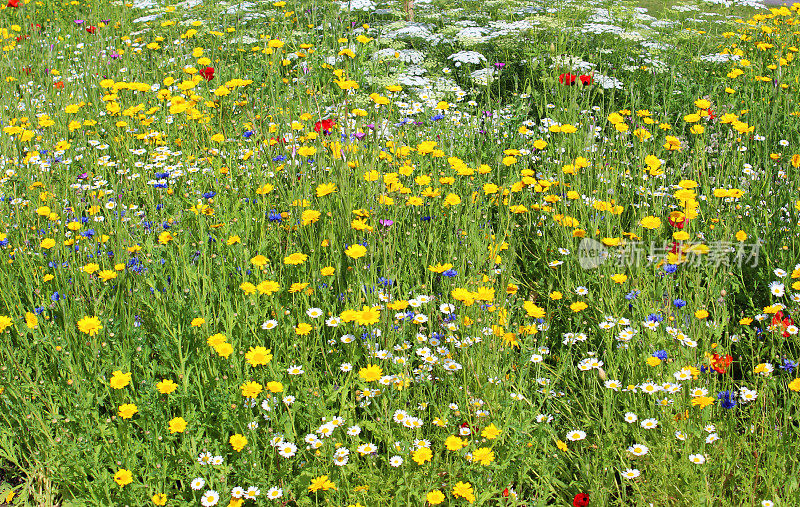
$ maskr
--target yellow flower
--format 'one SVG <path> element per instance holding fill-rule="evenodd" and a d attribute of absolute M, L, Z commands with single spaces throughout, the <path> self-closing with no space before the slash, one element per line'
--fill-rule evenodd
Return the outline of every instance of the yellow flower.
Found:
<path fill-rule="evenodd" d="M 312 210 L 305 210 L 301 216 L 301 221 L 302 225 L 308 225 L 314 223 L 318 221 L 321 215 L 320 211 Z"/>
<path fill-rule="evenodd" d="M 581 311 L 587 308 L 589 306 L 584 302 L 580 301 L 571 304 L 570 307 L 571 310 L 576 313 Z"/>
<path fill-rule="evenodd" d="M 98 277 L 104 281 L 105 282 L 106 282 L 115 278 L 118 276 L 116 272 L 111 270 L 103 270 L 98 272 Z"/>
<path fill-rule="evenodd" d="M 226 241 L 226 245 L 231 246 L 238 243 L 241 243 L 241 239 L 240 236 L 236 235 L 231 235 Z"/>
<path fill-rule="evenodd" d="M 12 326 L 13 322 L 11 318 L 7 316 L 0 315 L 0 332 L 4 331 L 8 327 Z"/>
<path fill-rule="evenodd" d="M 473 489 L 470 483 L 459 482 L 453 487 L 452 492 L 453 496 L 463 498 L 469 502 L 469 503 L 473 503 L 475 501 L 475 497 Z"/>
<path fill-rule="evenodd" d="M 190 322 L 191 327 L 199 327 L 203 325 L 206 322 L 204 318 L 198 317 L 199 318 L 195 318 Z"/>
<path fill-rule="evenodd" d="M 490 464 L 495 459 L 495 455 L 492 449 L 485 447 L 477 449 L 472 453 L 472 460 L 481 464 L 485 466 Z"/>
<path fill-rule="evenodd" d="M 308 335 L 313 328 L 310 324 L 306 323 L 299 323 L 295 328 L 295 334 L 303 336 Z"/>
<path fill-rule="evenodd" d="M 533 144 L 534 148 L 539 149 L 537 150 L 542 150 L 548 146 L 547 142 L 541 139 L 537 139 Z"/>
<path fill-rule="evenodd" d="M 309 284 L 308 282 L 301 282 L 303 283 L 297 282 L 299 283 L 294 283 L 290 286 L 289 291 L 291 293 L 296 293 L 301 291 L 306 288 Z"/>
<path fill-rule="evenodd" d="M 616 274 L 610 277 L 616 283 L 620 284 L 624 283 L 627 279 L 627 275 L 621 274 Z"/>
<path fill-rule="evenodd" d="M 345 252 L 346 255 L 351 258 L 356 259 L 363 257 L 367 251 L 366 247 L 359 244 L 353 244 L 346 249 Z"/>
<path fill-rule="evenodd" d="M 123 487 L 128 484 L 132 483 L 132 474 L 130 470 L 124 469 L 119 469 L 116 473 L 114 477 L 114 481 L 121 487 Z"/>
<path fill-rule="evenodd" d="M 271 350 L 266 348 L 262 346 L 257 346 L 255 347 L 251 347 L 245 356 L 247 361 L 251 366 L 255 367 L 261 365 L 266 365 L 270 362 L 273 357 Z"/>
<path fill-rule="evenodd" d="M 184 418 L 180 417 L 175 417 L 170 420 L 168 424 L 168 428 L 171 434 L 184 432 L 187 426 L 187 422 Z"/>
<path fill-rule="evenodd" d="M 233 351 L 232 345 L 226 342 L 221 344 L 215 348 L 215 350 L 219 356 L 227 359 Z"/>
<path fill-rule="evenodd" d="M 240 452 L 247 445 L 247 441 L 246 437 L 240 434 L 235 434 L 230 437 L 229 442 L 232 447 L 235 451 Z"/>
<path fill-rule="evenodd" d="M 134 404 L 123 404 L 118 407 L 118 416 L 124 419 L 128 419 L 132 418 L 134 414 L 138 412 L 138 407 Z"/>
<path fill-rule="evenodd" d="M 650 229 L 654 229 L 658 228 L 661 224 L 661 219 L 653 216 L 649 216 L 644 218 L 640 221 L 640 225 L 645 228 Z"/>
<path fill-rule="evenodd" d="M 491 424 L 482 430 L 481 436 L 487 439 L 492 440 L 497 438 L 502 432 L 501 430 L 496 427 L 492 422 Z"/>
<path fill-rule="evenodd" d="M 383 373 L 383 369 L 376 365 L 368 365 L 368 367 L 359 369 L 359 375 L 363 380 L 367 382 L 371 382 L 379 380 Z"/>
<path fill-rule="evenodd" d="M 563 452 L 567 452 L 568 450 L 567 444 L 561 440 L 557 440 L 556 444 L 558 449 L 562 451 Z"/>
<path fill-rule="evenodd" d="M 50 238 L 45 238 L 45 239 L 41 241 L 40 246 L 41 248 L 46 249 L 50 249 L 54 247 L 56 243 L 54 239 Z"/>
<path fill-rule="evenodd" d="M 214 94 L 218 97 L 222 97 L 226 96 L 230 94 L 230 90 L 223 85 L 215 89 Z"/>
<path fill-rule="evenodd" d="M 300 265 L 304 263 L 308 259 L 308 255 L 301 253 L 297 252 L 291 254 L 283 259 L 284 264 L 291 265 Z"/>
<path fill-rule="evenodd" d="M 336 183 L 325 183 L 317 186 L 316 193 L 317 197 L 322 197 L 328 195 L 337 191 Z"/>
<path fill-rule="evenodd" d="M 320 490 L 325 491 L 332 489 L 337 489 L 334 483 L 330 481 L 328 475 L 324 475 L 313 479 L 308 487 L 308 492 L 316 492 Z"/>
<path fill-rule="evenodd" d="M 270 392 L 274 393 L 278 393 L 283 392 L 284 387 L 282 383 L 280 382 L 275 381 L 271 381 L 267 383 L 267 387 Z"/>
<path fill-rule="evenodd" d="M 796 392 L 800 391 L 800 378 L 796 378 L 788 384 L 789 389 Z"/>
<path fill-rule="evenodd" d="M 447 205 L 453 206 L 457 205 L 461 203 L 461 197 L 456 194 L 451 193 L 446 196 L 446 197 L 444 201 Z"/>
<path fill-rule="evenodd" d="M 748 236 L 744 231 L 740 230 L 736 233 L 735 238 L 740 242 L 744 242 L 747 238 Z"/>
<path fill-rule="evenodd" d="M 98 318 L 94 316 L 86 316 L 77 322 L 78 327 L 80 331 L 91 336 L 95 336 L 103 327 L 100 322 Z"/>
<path fill-rule="evenodd" d="M 162 394 L 170 394 L 177 389 L 177 384 L 173 381 L 169 379 L 164 379 L 157 383 L 156 387 L 158 391 Z"/>
<path fill-rule="evenodd" d="M 459 437 L 454 435 L 450 435 L 446 440 L 445 443 L 446 448 L 451 451 L 457 451 L 461 449 L 467 445 L 466 441 Z"/>
<path fill-rule="evenodd" d="M 361 311 L 357 313 L 355 320 L 357 324 L 364 326 L 375 324 L 379 321 L 380 317 L 380 309 L 377 307 L 372 307 L 364 306 Z"/>
<path fill-rule="evenodd" d="M 125 387 L 130 383 L 132 374 L 130 372 L 124 373 L 118 370 L 112 373 L 112 377 L 109 382 L 110 386 L 115 389 L 121 389 Z"/>
<path fill-rule="evenodd" d="M 303 157 L 310 157 L 316 154 L 317 149 L 313 147 L 303 146 L 298 149 L 297 150 L 297 154 Z"/>
<path fill-rule="evenodd" d="M 696 318 L 701 320 L 706 318 L 709 316 L 709 312 L 703 309 L 699 310 L 698 310 L 693 314 Z"/>
<path fill-rule="evenodd" d="M 535 318 L 544 318 L 545 314 L 545 310 L 537 305 L 530 301 L 524 301 L 523 306 L 526 311 L 527 316 Z"/>
<path fill-rule="evenodd" d="M 320 272 L 322 276 L 332 276 L 335 272 L 335 268 L 331 267 L 332 266 L 328 266 L 323 268 L 322 268 Z"/>
<path fill-rule="evenodd" d="M 39 326 L 38 325 L 38 318 L 35 314 L 30 312 L 26 312 L 25 320 L 26 322 L 26 326 L 30 329 L 34 329 Z"/>
<path fill-rule="evenodd" d="M 445 495 L 439 490 L 434 490 L 427 493 L 426 498 L 427 502 L 433 505 L 437 505 L 442 503 L 445 499 Z"/>
<path fill-rule="evenodd" d="M 707 396 L 699 396 L 692 399 L 692 406 L 698 406 L 702 409 L 709 405 L 714 403 L 714 398 Z"/>
<path fill-rule="evenodd" d="M 166 505 L 167 499 L 167 495 L 163 493 L 159 493 L 154 495 L 151 499 L 154 505 L 161 506 L 162 506 Z"/>
<path fill-rule="evenodd" d="M 159 234 L 158 239 L 158 243 L 164 245 L 168 244 L 168 243 L 174 239 L 174 238 L 171 233 L 168 232 L 168 231 L 164 231 Z"/>
<path fill-rule="evenodd" d="M 249 381 L 244 383 L 240 386 L 241 392 L 244 397 L 251 398 L 257 398 L 260 393 L 262 392 L 263 388 L 261 384 L 257 382 L 253 381 Z"/>
<path fill-rule="evenodd" d="M 654 367 L 660 365 L 662 362 L 660 358 L 654 356 L 650 356 L 646 361 L 649 366 Z"/>
<path fill-rule="evenodd" d="M 423 465 L 426 461 L 430 462 L 433 454 L 429 447 L 421 447 L 412 453 L 412 459 L 419 465 Z"/>

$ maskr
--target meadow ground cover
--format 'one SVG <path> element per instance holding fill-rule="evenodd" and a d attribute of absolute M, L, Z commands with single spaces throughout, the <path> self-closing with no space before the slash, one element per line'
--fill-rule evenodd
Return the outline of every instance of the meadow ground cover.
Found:
<path fill-rule="evenodd" d="M 503 1 L 327 2 L 309 0 L 178 3 L 9 0 L 0 10 L 0 250 L 0 445 L 1 495 L 13 505 L 732 505 L 796 505 L 800 503 L 798 329 L 793 319 L 800 301 L 800 71 L 794 61 L 800 45 L 800 5 L 768 9 L 754 2 L 713 2 Z"/>

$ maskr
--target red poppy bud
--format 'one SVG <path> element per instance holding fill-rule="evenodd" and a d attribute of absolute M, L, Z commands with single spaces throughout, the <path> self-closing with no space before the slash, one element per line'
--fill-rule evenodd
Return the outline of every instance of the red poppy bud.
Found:
<path fill-rule="evenodd" d="M 503 492 L 502 491 L 502 496 L 505 497 L 509 497 L 509 488 L 505 488 Z"/>
<path fill-rule="evenodd" d="M 95 34 L 96 32 L 96 27 L 94 26 L 88 26 L 90 27 L 86 28 L 86 32 L 87 32 L 90 34 Z"/>

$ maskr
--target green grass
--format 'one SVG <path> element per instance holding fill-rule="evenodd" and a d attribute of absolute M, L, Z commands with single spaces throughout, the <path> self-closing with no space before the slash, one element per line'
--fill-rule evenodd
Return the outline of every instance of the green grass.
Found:
<path fill-rule="evenodd" d="M 800 295 L 798 86 L 796 12 L 676 2 L 416 2 L 412 26 L 399 1 L 348 12 L 332 1 L 294 0 L 274 3 L 127 4 L 33 1 L 0 9 L 0 94 L 0 185 L 0 414 L 0 493 L 12 505 L 426 505 L 569 505 L 586 493 L 592 505 L 794 505 L 800 497 L 797 456 L 798 344 L 794 320 Z M 587 268 L 587 245 L 609 258 Z"/>

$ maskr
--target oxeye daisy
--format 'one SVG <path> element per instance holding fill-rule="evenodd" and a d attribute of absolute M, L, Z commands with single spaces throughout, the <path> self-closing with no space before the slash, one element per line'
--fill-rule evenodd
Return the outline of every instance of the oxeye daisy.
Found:
<path fill-rule="evenodd" d="M 586 433 L 580 430 L 572 430 L 566 434 L 566 438 L 571 441 L 578 441 L 582 440 L 586 437 Z"/>
<path fill-rule="evenodd" d="M 638 469 L 627 469 L 621 474 L 623 478 L 629 479 L 633 479 L 638 477 L 642 474 L 641 473 Z"/>
<path fill-rule="evenodd" d="M 282 497 L 283 496 L 283 492 L 281 488 L 277 487 L 272 487 L 267 491 L 266 496 L 268 499 L 272 500 L 276 500 Z"/>

